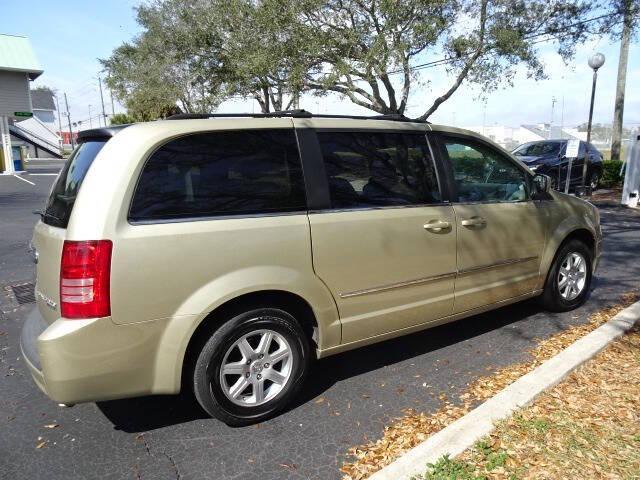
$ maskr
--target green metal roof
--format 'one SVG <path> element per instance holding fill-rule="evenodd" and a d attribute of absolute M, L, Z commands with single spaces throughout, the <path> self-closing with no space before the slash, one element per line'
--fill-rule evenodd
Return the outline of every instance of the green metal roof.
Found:
<path fill-rule="evenodd" d="M 0 70 L 10 71 L 27 72 L 32 80 L 41 75 L 43 71 L 37 59 L 29 41 L 26 37 L 4 34 L 0 34 Z"/>

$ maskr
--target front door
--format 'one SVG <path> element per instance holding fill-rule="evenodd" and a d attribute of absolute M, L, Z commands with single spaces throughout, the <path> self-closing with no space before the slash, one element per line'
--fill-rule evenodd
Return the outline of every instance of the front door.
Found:
<path fill-rule="evenodd" d="M 318 138 L 322 152 L 331 199 L 331 208 L 309 214 L 312 237 L 314 270 L 331 291 L 337 303 L 343 328 L 343 343 L 348 343 L 431 321 L 451 314 L 453 307 L 453 293 L 456 270 L 456 232 L 453 208 L 442 201 L 434 163 L 423 132 L 399 133 L 341 131 L 318 131 Z"/>
<path fill-rule="evenodd" d="M 457 193 L 457 201 L 454 205 L 457 222 L 457 256 L 458 276 L 455 287 L 455 314 L 533 292 L 539 275 L 540 257 L 544 246 L 546 209 L 544 203 L 531 201 L 530 196 L 530 175 L 516 162 L 489 144 L 464 136 L 442 137 L 442 152 L 448 158 Z"/>

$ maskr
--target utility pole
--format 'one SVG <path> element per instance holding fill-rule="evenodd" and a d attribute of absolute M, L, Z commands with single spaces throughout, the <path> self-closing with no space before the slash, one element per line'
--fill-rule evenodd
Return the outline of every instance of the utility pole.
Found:
<path fill-rule="evenodd" d="M 483 107 L 483 116 L 482 131 L 482 135 L 486 136 L 485 130 L 486 122 L 486 116 L 487 102 L 485 99 Z"/>
<path fill-rule="evenodd" d="M 59 129 L 59 134 L 62 140 L 62 132 L 61 119 L 61 115 L 60 111 L 59 102 L 57 94 L 54 97 L 56 102 L 56 106 L 58 119 Z"/>
<path fill-rule="evenodd" d="M 621 40 L 617 79 L 616 96 L 615 100 L 611 150 L 611 159 L 621 159 L 621 149 L 623 122 L 624 102 L 627 68 L 632 19 L 631 18 L 631 0 L 624 0 L 622 3 L 624 8 L 623 21 L 623 26 Z"/>
<path fill-rule="evenodd" d="M 113 90 L 110 88 L 109 90 L 111 102 L 112 112 L 112 116 L 115 115 L 114 101 L 113 94 Z M 110 74 L 108 77 L 109 81 L 110 79 Z"/>
<path fill-rule="evenodd" d="M 557 102 L 557 100 L 555 96 L 552 96 L 551 116 L 550 120 L 549 129 L 549 136 L 548 138 L 550 139 L 552 135 L 552 129 L 554 118 L 554 109 L 555 105 Z"/>
<path fill-rule="evenodd" d="M 64 94 L 66 109 L 67 118 L 68 122 L 70 138 L 70 142 L 73 150 L 74 148 L 75 150 L 75 144 L 71 125 L 70 114 L 68 103 L 67 95 L 66 92 Z"/>
<path fill-rule="evenodd" d="M 560 132 L 560 136 L 561 140 L 563 138 L 564 120 L 564 93 L 562 97 L 561 108 L 561 121 Z"/>
<path fill-rule="evenodd" d="M 89 114 L 89 118 L 90 128 L 92 128 L 92 124 L 91 111 L 91 104 L 89 104 L 88 107 Z"/>
<path fill-rule="evenodd" d="M 107 126 L 106 124 L 106 120 L 107 116 L 106 116 L 104 103 L 102 87 L 101 78 L 99 77 L 98 76 L 100 93 L 101 98 L 102 110 L 102 116 L 105 128 Z"/>

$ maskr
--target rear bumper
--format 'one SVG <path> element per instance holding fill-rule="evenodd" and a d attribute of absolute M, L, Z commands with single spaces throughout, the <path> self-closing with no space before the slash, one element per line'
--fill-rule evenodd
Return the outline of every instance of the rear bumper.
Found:
<path fill-rule="evenodd" d="M 37 349 L 37 339 L 40 334 L 44 332 L 48 326 L 39 313 L 37 308 L 34 308 L 29 314 L 26 319 L 21 333 L 20 344 L 22 355 L 36 384 L 42 391 L 46 393 L 45 383 L 41 365 L 39 353 Z"/>
<path fill-rule="evenodd" d="M 162 338 L 168 322 L 162 320 L 122 326 L 114 324 L 110 318 L 83 320 L 68 320 L 60 319 L 49 325 L 42 318 L 37 308 L 34 308 L 26 318 L 21 335 L 21 351 L 36 385 L 54 401 L 67 404 L 123 398 L 158 393 L 178 393 L 174 382 L 165 381 L 164 376 L 156 367 Z"/>

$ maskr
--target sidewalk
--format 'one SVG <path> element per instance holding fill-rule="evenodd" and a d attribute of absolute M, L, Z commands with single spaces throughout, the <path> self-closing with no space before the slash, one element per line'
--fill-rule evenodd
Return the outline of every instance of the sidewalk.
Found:
<path fill-rule="evenodd" d="M 429 467 L 422 478 L 431 480 L 442 479 L 558 479 L 562 478 L 581 479 L 640 479 L 640 374 L 640 326 L 636 327 L 622 338 L 616 341 L 554 388 L 538 397 L 534 404 L 521 410 L 509 419 L 498 424 L 494 432 L 454 460 L 443 458 Z"/>

